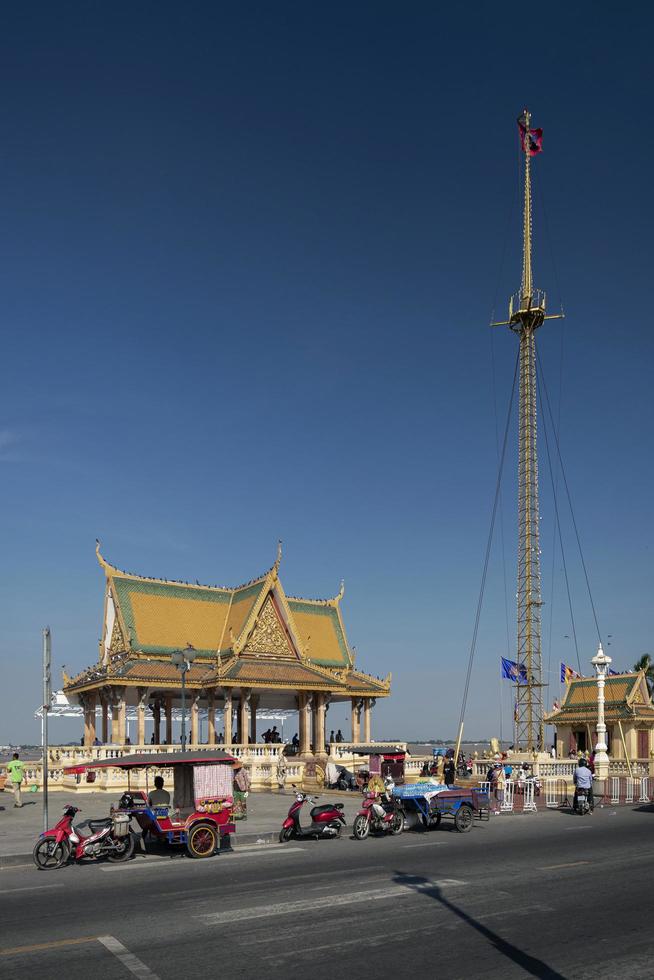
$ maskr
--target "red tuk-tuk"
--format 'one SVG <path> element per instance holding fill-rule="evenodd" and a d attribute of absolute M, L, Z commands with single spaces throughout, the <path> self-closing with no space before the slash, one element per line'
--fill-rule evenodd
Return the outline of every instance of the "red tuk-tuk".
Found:
<path fill-rule="evenodd" d="M 137 822 L 141 830 L 168 844 L 185 846 L 189 855 L 194 858 L 206 858 L 221 850 L 231 850 L 230 834 L 236 832 L 233 820 L 233 768 L 241 763 L 236 758 L 223 751 L 206 752 L 186 752 L 126 755 L 121 757 L 84 763 L 65 768 L 65 772 L 74 774 L 111 768 L 124 769 L 128 775 L 128 788 L 112 811 L 127 814 Z M 152 769 L 173 771 L 173 792 L 171 805 L 149 804 L 148 774 Z M 130 774 L 141 769 L 145 771 L 145 790 L 133 790 L 130 785 Z"/>

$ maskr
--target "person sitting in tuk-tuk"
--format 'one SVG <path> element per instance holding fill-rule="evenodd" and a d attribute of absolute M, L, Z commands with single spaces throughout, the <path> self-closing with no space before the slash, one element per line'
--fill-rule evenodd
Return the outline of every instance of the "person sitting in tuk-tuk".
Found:
<path fill-rule="evenodd" d="M 150 806 L 170 806 L 170 793 L 164 789 L 164 781 L 162 775 L 157 775 L 154 780 L 155 787 L 149 795 L 148 800 Z"/>

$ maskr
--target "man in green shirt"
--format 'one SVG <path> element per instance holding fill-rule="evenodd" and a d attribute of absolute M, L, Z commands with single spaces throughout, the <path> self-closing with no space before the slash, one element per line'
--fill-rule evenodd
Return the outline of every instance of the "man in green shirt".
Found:
<path fill-rule="evenodd" d="M 6 764 L 6 768 L 12 787 L 14 794 L 14 807 L 22 807 L 21 789 L 21 785 L 25 777 L 23 764 L 19 759 L 19 754 L 14 752 L 12 761 Z"/>

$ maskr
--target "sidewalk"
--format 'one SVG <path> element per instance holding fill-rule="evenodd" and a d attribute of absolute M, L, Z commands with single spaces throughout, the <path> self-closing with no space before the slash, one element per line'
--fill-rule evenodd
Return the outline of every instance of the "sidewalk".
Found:
<path fill-rule="evenodd" d="M 14 809 L 12 792 L 2 792 L 0 796 L 0 868 L 29 863 L 34 844 L 43 827 L 43 805 L 42 794 L 23 793 L 23 809 Z M 290 789 L 283 793 L 275 792 L 250 792 L 248 799 L 248 819 L 236 821 L 236 831 L 231 840 L 235 847 L 241 844 L 266 843 L 276 841 L 294 795 Z M 111 803 L 118 802 L 106 793 L 77 793 L 69 800 L 63 791 L 49 794 L 49 823 L 52 827 L 60 818 L 65 804 L 69 802 L 80 808 L 79 821 L 92 817 L 101 817 L 108 814 Z M 357 793 L 330 792 L 319 794 L 321 803 L 333 799 L 344 804 L 344 813 L 349 828 L 361 804 L 361 795 Z M 309 822 L 309 804 L 304 806 L 303 823 Z"/>

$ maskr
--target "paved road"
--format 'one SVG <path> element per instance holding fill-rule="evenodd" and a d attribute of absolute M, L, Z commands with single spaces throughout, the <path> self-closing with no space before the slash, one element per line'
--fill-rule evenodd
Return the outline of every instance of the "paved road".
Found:
<path fill-rule="evenodd" d="M 26 868 L 0 871 L 0 977 L 79 978 L 171 978 L 209 976 L 284 978 L 302 973 L 317 979 L 384 975 L 450 978 L 652 978 L 651 907 L 654 806 L 631 810 L 605 809 L 585 818 L 559 813 L 495 818 L 464 836 L 446 829 L 360 842 L 349 840 L 255 846 L 202 862 L 183 858 L 137 858 L 127 866 L 93 865 L 46 873 Z"/>

